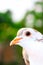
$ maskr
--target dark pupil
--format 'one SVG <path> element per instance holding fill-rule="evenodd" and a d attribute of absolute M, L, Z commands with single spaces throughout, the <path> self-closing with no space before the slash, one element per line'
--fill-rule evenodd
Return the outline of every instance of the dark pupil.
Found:
<path fill-rule="evenodd" d="M 29 36 L 30 34 L 30 32 L 26 32 L 26 36 Z"/>

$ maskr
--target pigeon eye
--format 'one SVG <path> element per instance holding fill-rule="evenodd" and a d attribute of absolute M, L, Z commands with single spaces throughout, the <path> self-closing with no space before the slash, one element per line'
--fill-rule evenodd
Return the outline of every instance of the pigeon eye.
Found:
<path fill-rule="evenodd" d="M 25 34 L 26 36 L 30 36 L 31 34 L 28 30 Z"/>

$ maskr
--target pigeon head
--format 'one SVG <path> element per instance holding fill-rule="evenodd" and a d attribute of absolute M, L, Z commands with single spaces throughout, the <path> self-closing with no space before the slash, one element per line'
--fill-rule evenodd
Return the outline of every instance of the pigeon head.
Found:
<path fill-rule="evenodd" d="M 25 48 L 25 47 L 29 46 L 30 42 L 31 44 L 33 40 L 34 41 L 38 39 L 41 39 L 42 38 L 42 34 L 36 30 L 31 28 L 22 28 L 17 32 L 17 36 L 11 41 L 10 46 L 15 45 L 20 45 L 20 46 Z"/>

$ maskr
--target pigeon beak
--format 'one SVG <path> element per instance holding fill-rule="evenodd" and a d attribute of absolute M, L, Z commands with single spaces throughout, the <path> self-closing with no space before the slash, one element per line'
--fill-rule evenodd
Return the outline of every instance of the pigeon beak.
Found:
<path fill-rule="evenodd" d="M 18 43 L 19 43 L 19 41 L 23 38 L 16 38 L 12 40 L 10 44 L 10 46 L 15 45 Z"/>

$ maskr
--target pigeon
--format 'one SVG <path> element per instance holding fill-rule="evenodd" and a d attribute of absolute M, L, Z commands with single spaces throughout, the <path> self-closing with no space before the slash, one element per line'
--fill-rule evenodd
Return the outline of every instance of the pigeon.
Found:
<path fill-rule="evenodd" d="M 10 43 L 10 46 L 14 45 L 18 45 L 22 47 L 23 48 L 22 52 L 23 58 L 25 62 L 26 65 L 43 65 L 43 34 L 36 30 L 32 28 L 20 28 L 22 29 L 18 30 L 17 35 Z"/>

